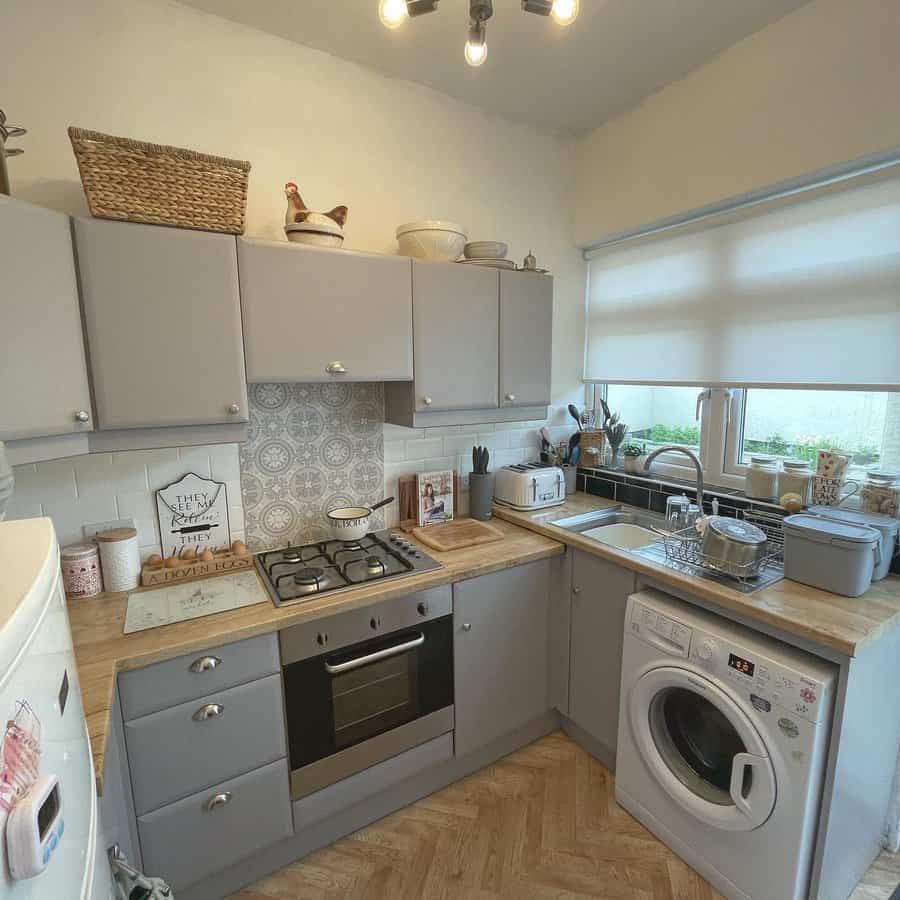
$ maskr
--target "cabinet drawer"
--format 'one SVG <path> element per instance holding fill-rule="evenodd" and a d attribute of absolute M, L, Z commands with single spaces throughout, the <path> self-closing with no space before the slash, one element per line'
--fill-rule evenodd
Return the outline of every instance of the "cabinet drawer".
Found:
<path fill-rule="evenodd" d="M 186 887 L 292 835 L 292 823 L 287 764 L 284 758 L 273 763 L 215 786 L 139 818 L 138 825 L 145 869 L 163 876 L 177 894 Z"/>
<path fill-rule="evenodd" d="M 125 728 L 136 813 L 140 815 L 221 781 L 278 759 L 286 754 L 281 676 L 273 675 L 266 678 L 193 700 L 169 709 L 127 722 Z"/>
<path fill-rule="evenodd" d="M 118 681 L 123 717 L 126 721 L 226 688 L 279 672 L 280 664 L 276 635 L 272 633 L 193 653 L 137 670 L 120 673 Z"/>

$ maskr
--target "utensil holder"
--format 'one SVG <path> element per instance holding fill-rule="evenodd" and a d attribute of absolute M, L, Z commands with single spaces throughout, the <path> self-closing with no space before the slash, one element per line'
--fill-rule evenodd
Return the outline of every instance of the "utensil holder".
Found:
<path fill-rule="evenodd" d="M 492 518 L 492 508 L 494 492 L 494 473 L 478 474 L 472 472 L 469 476 L 469 514 L 474 519 L 484 521 Z"/>

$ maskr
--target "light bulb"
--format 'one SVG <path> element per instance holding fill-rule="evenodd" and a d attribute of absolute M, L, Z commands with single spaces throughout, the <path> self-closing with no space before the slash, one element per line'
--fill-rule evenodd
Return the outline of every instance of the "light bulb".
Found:
<path fill-rule="evenodd" d="M 379 7 L 379 16 L 383 25 L 390 29 L 396 28 L 402 24 L 408 16 L 407 6 L 405 0 L 380 0 Z"/>
<path fill-rule="evenodd" d="M 551 11 L 551 15 L 558 25 L 566 26 L 572 23 L 577 17 L 579 10 L 579 0 L 553 0 Z"/>
<path fill-rule="evenodd" d="M 485 41 L 477 43 L 470 40 L 466 42 L 464 54 L 466 62 L 471 66 L 476 67 L 482 65 L 487 57 L 487 45 Z"/>

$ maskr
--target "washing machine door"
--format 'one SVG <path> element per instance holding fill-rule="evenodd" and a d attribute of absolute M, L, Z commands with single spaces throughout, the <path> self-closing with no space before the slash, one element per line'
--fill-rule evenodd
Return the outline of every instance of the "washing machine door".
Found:
<path fill-rule="evenodd" d="M 752 830 L 763 824 L 771 815 L 776 799 L 776 779 L 772 764 L 763 741 L 745 712 L 729 695 L 710 680 L 695 672 L 665 665 L 647 672 L 632 685 L 629 697 L 630 722 L 636 742 L 645 763 L 658 782 L 680 807 L 711 826 L 730 831 Z"/>

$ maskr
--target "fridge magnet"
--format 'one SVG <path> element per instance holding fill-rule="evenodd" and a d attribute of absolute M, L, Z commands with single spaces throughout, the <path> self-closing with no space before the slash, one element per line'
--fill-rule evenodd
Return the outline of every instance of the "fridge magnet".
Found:
<path fill-rule="evenodd" d="M 189 549 L 201 554 L 206 548 L 214 551 L 221 548 L 227 549 L 231 542 L 226 485 L 189 472 L 180 479 L 156 492 L 158 518 L 163 556 L 181 558 Z"/>
<path fill-rule="evenodd" d="M 417 474 L 418 515 L 418 526 L 423 526 L 439 524 L 452 520 L 454 516 L 454 509 L 453 470 L 444 470 L 427 473 Z"/>

